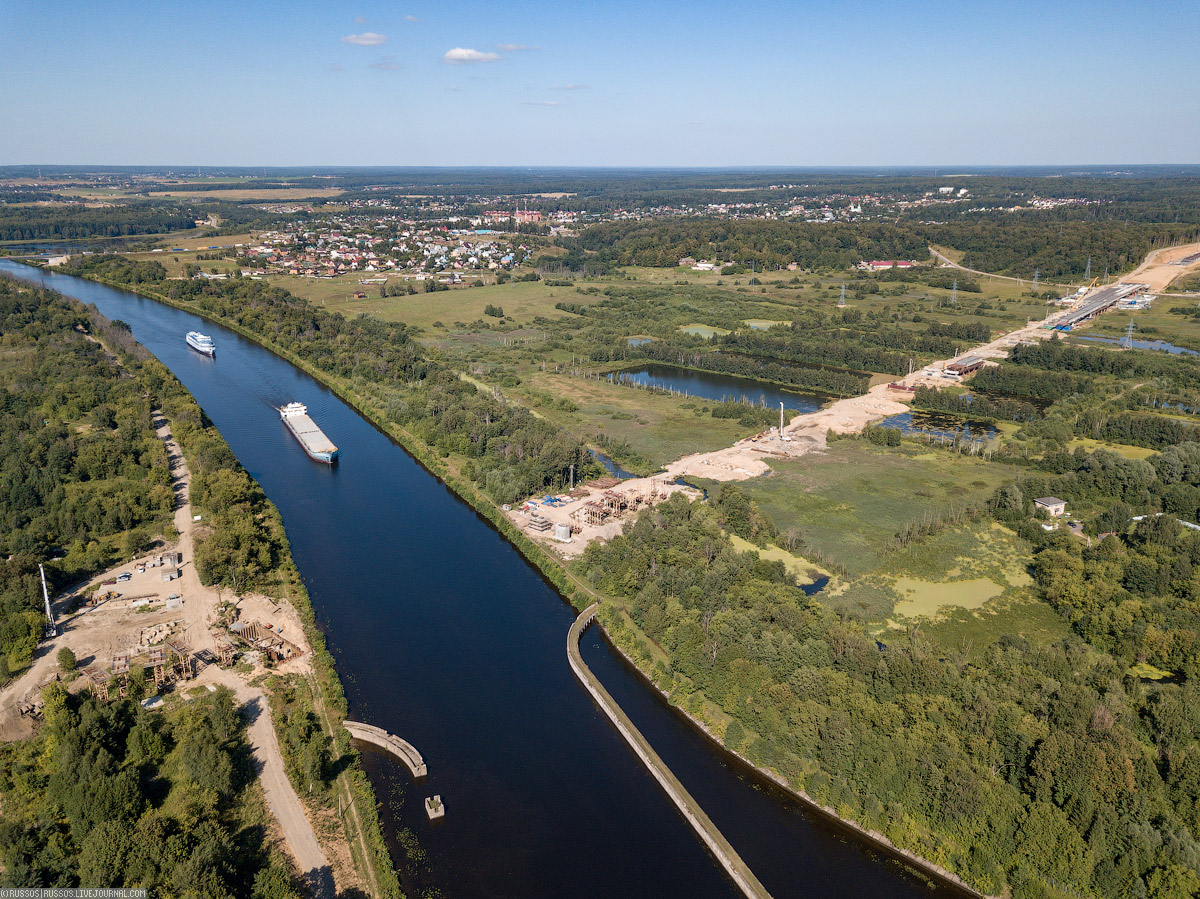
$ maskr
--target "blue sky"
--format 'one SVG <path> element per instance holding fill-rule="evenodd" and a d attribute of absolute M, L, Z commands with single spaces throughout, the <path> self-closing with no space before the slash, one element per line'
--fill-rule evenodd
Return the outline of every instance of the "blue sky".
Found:
<path fill-rule="evenodd" d="M 264 165 L 886 165 L 1200 163 L 1200 3 L 1192 2 L 796 2 L 454 2 L 43 3 L 0 1 L 0 163 Z"/>

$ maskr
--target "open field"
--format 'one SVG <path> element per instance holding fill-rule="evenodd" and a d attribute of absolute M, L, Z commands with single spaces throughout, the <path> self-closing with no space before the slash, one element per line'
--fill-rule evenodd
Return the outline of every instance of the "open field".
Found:
<path fill-rule="evenodd" d="M 445 291 L 379 298 L 380 284 L 359 285 L 359 278 L 377 276 L 355 273 L 328 280 L 279 275 L 270 277 L 269 281 L 317 304 L 347 315 L 368 313 L 384 320 L 399 321 L 431 330 L 438 321 L 450 327 L 455 322 L 471 323 L 481 319 L 495 326 L 499 319 L 484 316 L 484 308 L 490 304 L 503 309 L 505 316 L 522 325 L 530 324 L 537 316 L 560 317 L 568 314 L 554 308 L 561 301 L 575 301 L 576 295 L 572 288 L 551 287 L 542 282 L 513 282 L 475 287 L 458 286 Z M 401 275 L 389 275 L 388 286 L 405 283 Z M 365 292 L 367 299 L 354 299 L 353 294 L 358 291 Z M 493 275 L 479 274 L 483 280 L 495 279 Z M 422 288 L 420 282 L 410 281 L 419 292 Z M 467 282 L 474 280 L 474 275 L 467 275 Z"/>
<path fill-rule="evenodd" d="M 1135 324 L 1134 339 L 1161 340 L 1186 348 L 1200 351 L 1200 318 L 1192 317 L 1192 313 L 1200 312 L 1196 301 L 1177 297 L 1162 296 L 1155 300 L 1148 309 L 1131 311 L 1127 310 L 1114 310 L 1099 317 L 1079 333 L 1086 336 L 1123 337 L 1130 320 Z M 1186 314 L 1172 313 L 1172 309 L 1186 310 Z"/>
<path fill-rule="evenodd" d="M 812 453 L 796 460 L 770 461 L 770 475 L 740 482 L 743 489 L 775 523 L 780 532 L 798 528 L 807 546 L 819 551 L 822 556 L 844 566 L 850 578 L 877 570 L 894 538 L 905 525 L 983 502 L 997 486 L 1014 476 L 1011 467 L 939 451 L 924 452 L 907 445 L 899 449 L 883 450 L 860 439 L 832 442 L 824 453 Z"/>
<path fill-rule="evenodd" d="M 568 430 L 590 437 L 600 432 L 618 443 L 627 443 L 630 450 L 644 461 L 641 465 L 628 457 L 626 467 L 655 469 L 690 453 L 721 449 L 758 430 L 757 426 L 744 426 L 735 419 L 714 419 L 705 409 L 712 404 L 610 384 L 606 381 L 587 380 L 559 374 L 538 372 L 526 377 L 522 387 L 507 391 L 526 405 Z M 551 397 L 564 399 L 577 408 L 573 411 L 565 411 L 553 402 L 547 402 Z M 614 455 L 621 462 L 621 453 Z"/>
<path fill-rule="evenodd" d="M 1066 450 L 1072 451 L 1081 446 L 1090 453 L 1097 449 L 1105 449 L 1130 459 L 1145 459 L 1157 454 L 1156 450 L 1148 448 L 1105 442 L 1089 438 L 1075 438 L 1067 444 Z"/>
<path fill-rule="evenodd" d="M 208 190 L 201 188 L 196 190 L 157 190 L 149 192 L 149 197 L 178 197 L 195 199 L 236 201 L 243 200 L 265 200 L 269 201 L 331 198 L 346 193 L 342 188 L 315 188 L 241 189 L 235 188 L 220 190 Z"/>

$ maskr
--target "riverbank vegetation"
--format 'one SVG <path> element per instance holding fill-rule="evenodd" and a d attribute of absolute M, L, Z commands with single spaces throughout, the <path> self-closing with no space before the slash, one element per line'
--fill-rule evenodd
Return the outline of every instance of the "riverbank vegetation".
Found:
<path fill-rule="evenodd" d="M 313 675 L 281 688 L 272 710 L 280 712 L 280 744 L 298 791 L 320 816 L 332 817 L 339 805 L 348 811 L 343 823 L 352 855 L 378 896 L 402 895 L 380 828 L 374 794 L 341 724 L 346 700 L 290 552 L 280 516 L 187 391 L 166 368 L 134 341 L 127 327 L 58 294 L 0 278 L 0 370 L 9 389 L 0 391 L 0 420 L 8 464 L 0 485 L 11 555 L 0 563 L 4 587 L 0 624 L 5 678 L 24 667 L 42 635 L 42 599 L 36 564 L 45 553 L 60 552 L 46 567 L 56 585 L 88 576 L 148 544 L 159 533 L 171 537 L 174 502 L 164 442 L 156 435 L 155 409 L 162 409 L 191 471 L 191 501 L 207 525 L 195 537 L 196 566 L 202 579 L 237 594 L 250 589 L 288 598 L 298 611 L 313 655 Z M 52 818 L 40 817 L 12 833 L 13 869 L 37 879 L 10 885 L 71 885 L 71 867 L 53 871 L 20 852 L 65 852 Z M 208 895 L 281 897 L 295 894 L 286 875 L 273 870 L 262 883 L 224 863 L 220 870 L 234 886 L 213 880 Z M 154 715 L 135 705 L 96 706 L 88 699 L 74 698 L 90 740 L 111 723 L 129 729 L 131 712 L 150 721 L 132 734 L 156 730 Z M 127 838 L 104 831 L 105 846 L 125 859 L 131 851 Z M 106 737 L 99 742 L 113 755 L 99 759 L 114 776 L 122 769 L 114 744 Z M 82 515 L 90 491 L 97 491 L 107 515 Z M 32 756 L 59 737 L 43 730 Z M 140 698 L 144 678 L 133 672 L 131 700 Z M 149 781 L 162 779 L 151 770 L 135 766 L 128 770 Z M 251 778 L 240 742 L 236 745 L 243 778 Z M 212 813 L 231 814 L 203 797 L 195 797 Z M 165 896 L 185 889 L 173 880 L 161 886 Z M 124 883 L 152 885 L 151 872 Z M 137 517 L 139 496 L 153 514 Z M 161 797 L 160 784 L 151 790 L 156 804 Z M 185 821 L 204 823 L 191 811 Z M 0 790 L 7 823 L 9 806 Z M 119 870 L 110 883 L 121 884 Z"/>
<path fill-rule="evenodd" d="M 876 637 L 859 624 L 804 596 L 781 564 L 737 553 L 722 535 L 718 509 L 676 500 L 640 515 L 622 538 L 589 548 L 579 566 L 599 589 L 620 599 L 629 617 L 609 616 L 610 633 L 644 662 L 675 703 L 723 728 L 725 744 L 845 816 L 963 877 L 982 892 L 1047 897 L 1063 889 L 1098 895 L 1174 895 L 1161 885 L 1190 883 L 1199 850 L 1189 765 L 1199 723 L 1189 713 L 1194 685 L 1147 688 L 1110 655 L 1094 652 L 1077 637 L 1039 645 L 1012 634 L 990 644 L 977 660 L 932 644 L 917 627 Z M 666 652 L 666 661 L 653 661 L 647 637 Z"/>
<path fill-rule="evenodd" d="M 228 690 L 202 691 L 188 702 L 172 701 L 165 712 L 147 712 L 135 701 L 123 699 L 104 704 L 55 684 L 45 692 L 45 724 L 34 739 L 0 745 L 0 872 L 0 882 L 9 887 L 142 887 L 155 896 L 195 896 L 255 899 L 296 899 L 303 894 L 288 872 L 288 862 L 269 844 L 269 812 L 254 776 L 243 723 Z"/>

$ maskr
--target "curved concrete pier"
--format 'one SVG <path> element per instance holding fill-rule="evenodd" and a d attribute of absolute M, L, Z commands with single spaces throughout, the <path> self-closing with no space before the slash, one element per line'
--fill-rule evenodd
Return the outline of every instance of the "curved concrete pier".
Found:
<path fill-rule="evenodd" d="M 343 725 L 353 738 L 371 743 L 390 752 L 402 761 L 409 770 L 414 779 L 424 778 L 427 774 L 427 767 L 420 753 L 408 742 L 380 728 L 360 722 L 345 720 Z"/>
<path fill-rule="evenodd" d="M 594 619 L 599 609 L 598 602 L 582 612 L 570 628 L 567 643 L 568 661 L 574 673 L 632 748 L 736 884 L 749 899 L 772 899 L 768 892 L 694 799 L 677 779 L 624 712 L 582 660 L 579 644 L 583 631 Z"/>

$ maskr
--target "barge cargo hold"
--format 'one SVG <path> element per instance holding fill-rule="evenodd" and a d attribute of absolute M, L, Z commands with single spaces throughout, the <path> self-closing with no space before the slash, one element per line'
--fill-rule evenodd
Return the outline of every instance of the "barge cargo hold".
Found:
<path fill-rule="evenodd" d="M 307 414 L 307 406 L 298 402 L 293 402 L 279 409 L 283 421 L 299 442 L 310 458 L 323 463 L 332 463 L 338 458 L 338 449 Z"/>

